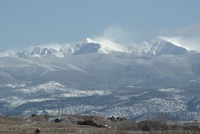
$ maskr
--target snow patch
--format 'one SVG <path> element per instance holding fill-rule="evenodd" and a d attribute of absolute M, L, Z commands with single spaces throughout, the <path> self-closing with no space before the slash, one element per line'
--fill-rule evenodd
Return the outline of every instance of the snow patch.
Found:
<path fill-rule="evenodd" d="M 185 91 L 182 89 L 170 88 L 166 88 L 168 89 L 158 89 L 158 91 L 163 92 L 168 92 L 173 93 L 171 92 L 176 93 L 181 93 Z"/>
<path fill-rule="evenodd" d="M 40 91 L 44 91 L 48 93 L 52 94 L 58 91 L 63 91 L 65 90 L 65 86 L 64 86 L 61 84 L 57 82 L 53 81 L 49 81 L 48 83 L 43 84 L 33 87 L 21 89 L 16 90 L 16 92 L 22 92 L 20 93 L 26 94 L 35 93 Z"/>
<path fill-rule="evenodd" d="M 15 108 L 19 106 L 27 103 L 36 102 L 40 102 L 48 100 L 57 100 L 54 98 L 44 98 L 30 99 L 26 99 L 15 96 L 10 96 L 12 97 L 8 97 L 1 99 L 0 100 L 1 101 L 8 103 L 7 106 L 7 107 L 11 108 Z"/>
<path fill-rule="evenodd" d="M 8 84 L 5 86 L 9 87 L 14 88 L 21 88 L 26 86 L 26 84 Z"/>
<path fill-rule="evenodd" d="M 75 90 L 71 90 L 66 93 L 59 94 L 55 95 L 52 95 L 52 97 L 85 97 L 97 95 L 99 96 L 110 95 L 111 93 L 111 91 L 107 91 L 106 89 L 106 91 L 102 90 L 91 90 L 85 91 L 79 90 L 73 89 Z"/>

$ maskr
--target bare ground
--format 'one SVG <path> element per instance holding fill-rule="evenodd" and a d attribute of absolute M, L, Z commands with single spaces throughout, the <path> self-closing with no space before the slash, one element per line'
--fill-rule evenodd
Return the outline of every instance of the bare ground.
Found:
<path fill-rule="evenodd" d="M 37 134 L 35 133 L 44 134 L 200 134 L 200 132 L 190 131 L 177 130 L 165 131 L 158 131 L 146 132 L 135 130 L 137 131 L 128 131 L 116 130 L 113 128 L 108 128 L 110 127 L 104 128 L 97 127 L 85 125 L 78 125 L 71 122 L 71 120 L 76 119 L 81 119 L 79 120 L 88 119 L 93 119 L 98 120 L 98 122 L 110 125 L 112 125 L 112 122 L 111 122 L 105 118 L 101 117 L 93 116 L 94 117 L 82 116 L 69 116 L 68 114 L 68 119 L 72 118 L 71 119 L 66 121 L 57 123 L 57 122 L 48 121 L 45 117 L 46 116 L 25 117 L 0 117 L 0 134 Z M 36 132 L 36 129 L 39 129 L 39 132 Z"/>

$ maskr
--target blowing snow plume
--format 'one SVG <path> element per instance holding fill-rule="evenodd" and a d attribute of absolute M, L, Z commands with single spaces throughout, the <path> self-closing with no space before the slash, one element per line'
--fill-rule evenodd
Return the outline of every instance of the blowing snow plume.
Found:
<path fill-rule="evenodd" d="M 133 40 L 133 36 L 135 36 L 135 33 L 129 30 L 123 28 L 117 25 L 112 25 L 114 26 L 107 27 L 103 32 L 101 35 L 94 37 L 94 41 L 95 40 L 99 42 L 105 40 L 103 41 L 108 41 L 118 44 L 125 44 L 129 42 L 132 42 Z"/>
<path fill-rule="evenodd" d="M 189 50 L 194 50 L 200 52 L 200 23 L 196 24 L 195 24 L 180 28 L 176 29 L 165 29 L 159 32 L 163 35 L 161 38 L 171 42 L 179 46 L 181 46 L 187 48 Z"/>
<path fill-rule="evenodd" d="M 194 37 L 186 37 L 178 36 L 172 37 L 168 36 L 164 37 L 165 36 L 160 36 L 160 38 L 168 41 L 172 43 L 177 45 L 178 46 L 186 48 L 188 50 L 192 50 L 200 52 L 200 36 Z"/>
<path fill-rule="evenodd" d="M 134 33 L 121 27 L 117 25 L 115 25 L 106 28 L 101 35 L 94 37 L 93 40 L 98 43 L 101 44 L 101 49 L 98 51 L 105 53 L 109 53 L 113 51 L 118 52 L 122 52 L 129 53 L 128 49 L 123 45 L 130 43 L 131 41 L 132 43 Z"/>

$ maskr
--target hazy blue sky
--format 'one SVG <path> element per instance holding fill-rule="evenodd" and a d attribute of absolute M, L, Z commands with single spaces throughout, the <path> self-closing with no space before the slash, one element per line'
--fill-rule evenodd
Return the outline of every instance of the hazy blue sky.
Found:
<path fill-rule="evenodd" d="M 177 40 L 185 39 L 185 42 L 192 41 L 197 48 L 200 40 L 200 0 L 0 0 L 0 52 L 9 49 L 20 49 L 28 46 L 52 43 L 68 43 L 81 40 L 87 37 L 93 38 L 96 37 L 103 37 L 112 39 L 116 41 L 139 41 L 151 39 L 158 36 L 162 36 Z"/>

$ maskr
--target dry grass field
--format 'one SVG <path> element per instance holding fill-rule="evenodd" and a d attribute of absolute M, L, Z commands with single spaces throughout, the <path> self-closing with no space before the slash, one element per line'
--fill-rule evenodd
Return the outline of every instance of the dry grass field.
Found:
<path fill-rule="evenodd" d="M 1 116 L 0 119 L 0 134 L 200 134 L 200 132 L 199 131 L 195 131 L 187 130 L 188 131 L 182 130 L 176 130 L 156 131 L 149 131 L 144 132 L 140 130 L 128 130 L 130 131 L 124 130 L 118 130 L 116 126 L 118 126 L 121 124 L 118 122 L 112 123 L 111 121 L 106 119 L 106 118 L 94 116 L 85 116 L 87 117 L 81 116 L 64 116 L 67 117 L 67 120 L 55 122 L 55 120 L 49 120 L 44 116 L 24 117 L 5 117 Z M 78 125 L 77 123 L 73 123 L 78 120 L 81 121 L 85 120 L 89 120 L 89 119 L 97 122 L 102 124 L 104 123 L 108 124 L 107 127 L 99 127 L 87 125 Z M 130 124 L 126 123 L 124 124 L 129 125 L 130 128 Z"/>

